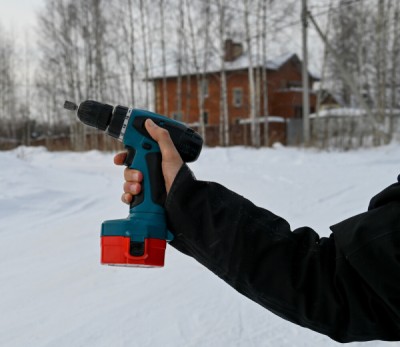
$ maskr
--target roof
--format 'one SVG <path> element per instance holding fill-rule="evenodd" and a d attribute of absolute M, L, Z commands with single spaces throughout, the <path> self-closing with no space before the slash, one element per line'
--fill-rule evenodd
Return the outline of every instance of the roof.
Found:
<path fill-rule="evenodd" d="M 288 53 L 282 54 L 272 59 L 270 59 L 263 65 L 267 69 L 273 71 L 279 70 L 284 64 L 293 59 L 297 60 L 301 65 L 301 61 L 296 53 Z M 236 71 L 248 69 L 249 65 L 249 58 L 248 54 L 244 53 L 232 62 L 225 62 L 225 71 Z M 176 63 L 168 66 L 164 77 L 163 71 L 161 66 L 155 70 L 153 75 L 148 79 L 151 80 L 161 79 L 165 77 L 175 77 L 179 76 L 178 75 Z M 221 71 L 219 59 L 214 59 L 208 63 L 205 74 L 218 73 Z M 196 74 L 196 70 L 193 63 L 188 69 L 182 69 L 181 75 L 183 76 Z M 252 60 L 252 64 L 254 68 L 263 66 L 260 62 L 263 61 L 261 57 L 254 54 Z M 316 80 L 320 78 L 314 74 L 309 72 L 309 75 Z M 199 70 L 203 73 L 202 69 Z"/>

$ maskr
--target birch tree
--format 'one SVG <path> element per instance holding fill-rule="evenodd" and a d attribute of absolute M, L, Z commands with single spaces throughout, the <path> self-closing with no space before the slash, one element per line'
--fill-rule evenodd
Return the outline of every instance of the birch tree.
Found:
<path fill-rule="evenodd" d="M 11 122 L 12 117 L 18 115 L 17 111 L 18 107 L 16 73 L 16 67 L 14 63 L 16 56 L 15 47 L 13 43 L 14 42 L 3 30 L 0 25 L 0 120 L 5 126 L 0 136 L 4 136 L 15 139 L 16 137 L 16 131 L 15 122 Z"/>
<path fill-rule="evenodd" d="M 166 0 L 159 0 L 160 19 L 161 25 L 161 33 L 160 37 L 161 41 L 161 45 L 162 67 L 162 71 L 163 79 L 162 77 L 163 101 L 163 106 L 164 112 L 168 112 L 168 90 L 167 86 L 166 65 L 166 51 L 165 28 L 165 13 L 164 9 L 166 6 Z"/>
<path fill-rule="evenodd" d="M 177 23 L 178 27 L 177 26 L 178 47 L 176 63 L 177 65 L 177 78 L 176 101 L 176 114 L 180 120 L 182 113 L 182 76 L 183 54 L 183 46 L 184 24 L 184 17 L 183 4 L 183 0 L 179 0 L 179 14 Z"/>
<path fill-rule="evenodd" d="M 253 58 L 253 52 L 251 38 L 252 40 L 252 34 L 250 28 L 250 21 L 249 16 L 251 5 L 251 0 L 243 0 L 244 6 L 244 23 L 245 33 L 248 55 L 248 72 L 249 94 L 250 120 L 251 120 L 251 142 L 253 146 L 258 148 L 260 145 L 260 139 L 259 124 L 256 117 L 256 102 L 255 83 L 254 79 Z"/>
<path fill-rule="evenodd" d="M 195 75 L 197 87 L 197 96 L 199 115 L 198 114 L 199 124 L 199 131 L 206 144 L 206 130 L 204 114 L 205 114 L 204 103 L 205 101 L 204 88 L 206 81 L 206 73 L 208 61 L 210 45 L 210 40 L 209 29 L 211 21 L 211 8 L 210 0 L 205 0 L 202 9 L 202 19 L 200 28 L 196 30 L 193 18 L 192 8 L 189 0 L 186 0 L 187 16 L 188 20 L 189 32 L 192 44 L 192 54 L 191 56 L 195 71 Z M 197 42 L 202 42 L 203 51 L 197 49 Z M 201 34 L 204 41 L 198 38 L 199 34 Z"/>
<path fill-rule="evenodd" d="M 379 0 L 378 4 L 378 8 L 375 21 L 375 64 L 376 76 L 375 78 L 376 82 L 375 87 L 376 113 L 376 118 L 382 125 L 385 121 L 386 95 L 386 73 L 387 37 L 386 6 L 385 0 Z M 380 141 L 379 134 L 376 133 L 374 137 L 377 145 Z"/>
<path fill-rule="evenodd" d="M 129 32 L 127 29 L 127 37 L 129 37 L 129 55 L 127 60 L 128 66 L 129 76 L 130 94 L 131 104 L 135 104 L 135 42 L 135 27 L 134 22 L 132 0 L 128 0 L 128 6 L 129 28 Z"/>
<path fill-rule="evenodd" d="M 388 141 L 392 141 L 394 130 L 394 109 L 395 109 L 400 107 L 399 99 L 399 89 L 400 71 L 399 67 L 400 59 L 400 27 L 399 23 L 400 19 L 400 5 L 398 1 L 396 1 L 394 6 L 393 17 L 393 31 L 391 59 L 390 84 L 390 107 L 389 130 L 389 136 Z"/>
<path fill-rule="evenodd" d="M 146 15 L 144 0 L 139 0 L 140 15 L 141 27 L 142 43 L 143 55 L 144 73 L 146 82 L 145 89 L 145 104 L 148 109 L 150 105 L 150 100 L 148 87 L 149 69 L 148 49 L 147 38 L 146 23 L 145 19 L 147 18 Z"/>
<path fill-rule="evenodd" d="M 219 141 L 220 145 L 225 146 L 229 146 L 229 119 L 227 93 L 227 83 L 225 67 L 225 42 L 226 28 L 228 24 L 227 21 L 226 7 L 225 0 L 219 0 L 217 4 L 218 8 L 219 18 L 219 28 L 220 50 L 220 111 L 219 134 Z"/>
<path fill-rule="evenodd" d="M 261 34 L 262 42 L 262 89 L 263 95 L 262 93 L 263 105 L 263 114 L 265 118 L 264 125 L 264 145 L 269 147 L 269 122 L 268 118 L 269 114 L 268 105 L 269 100 L 268 97 L 268 87 L 267 64 L 267 20 L 268 22 L 267 1 L 265 0 L 262 3 L 262 36 Z"/>

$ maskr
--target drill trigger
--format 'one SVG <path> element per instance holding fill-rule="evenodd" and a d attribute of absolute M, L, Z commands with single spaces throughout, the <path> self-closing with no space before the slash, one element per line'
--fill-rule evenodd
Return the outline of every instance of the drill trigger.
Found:
<path fill-rule="evenodd" d="M 132 147 L 128 146 L 124 147 L 127 149 L 127 155 L 124 161 L 123 165 L 130 167 L 132 165 L 136 152 L 136 150 Z"/>

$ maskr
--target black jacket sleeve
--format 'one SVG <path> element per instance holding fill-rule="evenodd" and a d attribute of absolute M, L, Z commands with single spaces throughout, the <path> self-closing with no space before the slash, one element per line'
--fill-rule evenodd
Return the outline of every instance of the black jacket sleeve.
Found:
<path fill-rule="evenodd" d="M 216 183 L 197 181 L 188 167 L 184 165 L 178 174 L 167 198 L 166 205 L 168 225 L 175 235 L 171 245 L 200 262 L 238 291 L 284 319 L 324 334 L 339 342 L 364 341 L 377 339 L 393 341 L 400 340 L 400 184 L 394 184 L 372 199 L 368 211 L 353 217 L 331 227 L 333 232 L 329 238 L 321 238 L 310 228 L 304 227 L 291 231 L 289 224 L 283 219 L 266 210 L 256 206 L 246 199 Z"/>

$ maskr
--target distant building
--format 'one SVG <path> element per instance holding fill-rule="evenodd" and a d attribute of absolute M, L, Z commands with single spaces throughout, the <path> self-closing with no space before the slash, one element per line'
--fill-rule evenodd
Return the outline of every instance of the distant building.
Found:
<path fill-rule="evenodd" d="M 263 66 L 258 63 L 261 59 L 252 58 L 254 71 L 266 69 L 268 82 L 268 115 L 285 119 L 302 117 L 302 64 L 297 54 L 292 53 L 282 55 L 270 60 Z M 177 71 L 167 71 L 166 77 L 168 109 L 164 109 L 163 81 L 164 77 L 160 74 L 152 77 L 155 90 L 155 111 L 186 123 L 195 123 L 199 121 L 198 89 L 195 71 L 181 75 L 181 109 L 177 109 L 178 101 L 177 89 L 178 75 Z M 225 67 L 227 82 L 227 93 L 229 120 L 229 124 L 238 124 L 240 120 L 244 120 L 249 117 L 250 113 L 249 82 L 248 75 L 249 59 L 248 54 L 243 52 L 242 45 L 226 39 L 225 46 Z M 214 61 L 209 64 L 205 73 L 206 82 L 203 86 L 205 98 L 204 105 L 204 117 L 207 125 L 218 125 L 220 121 L 220 61 Z M 310 73 L 309 77 L 310 93 L 310 113 L 314 112 L 316 107 L 316 95 L 312 90 L 313 83 L 319 79 Z M 261 96 L 263 92 L 262 79 L 255 79 L 256 88 Z M 263 100 L 260 96 L 260 112 L 258 116 L 263 117 Z"/>

